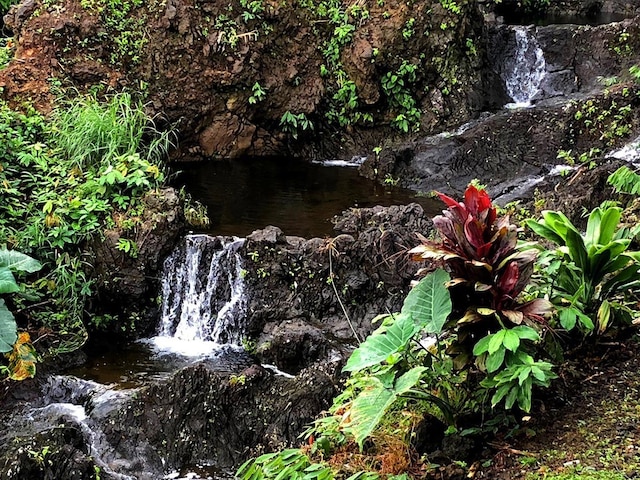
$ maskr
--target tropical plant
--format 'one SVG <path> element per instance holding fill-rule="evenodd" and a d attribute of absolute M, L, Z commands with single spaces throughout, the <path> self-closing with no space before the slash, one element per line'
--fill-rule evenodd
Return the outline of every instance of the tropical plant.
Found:
<path fill-rule="evenodd" d="M 538 330 L 542 328 L 553 307 L 546 299 L 538 298 L 524 302 L 518 297 L 530 281 L 536 256 L 530 245 L 518 245 L 517 226 L 510 223 L 509 216 L 499 216 L 486 191 L 472 184 L 466 189 L 463 202 L 458 202 L 446 195 L 437 193 L 449 208 L 433 219 L 434 225 L 441 237 L 441 243 L 420 236 L 421 244 L 410 251 L 416 259 L 443 261 L 454 277 L 448 284 L 454 307 L 446 327 L 454 331 L 456 335 L 448 350 L 455 358 L 456 367 L 463 368 L 472 362 L 489 375 L 481 385 L 497 389 L 491 401 L 494 406 L 504 398 L 503 378 L 517 380 L 508 391 L 505 407 L 510 409 L 517 398 L 519 408 L 529 411 L 533 385 L 547 386 L 554 377 L 547 362 L 533 362 L 531 342 L 540 341 Z"/>
<path fill-rule="evenodd" d="M 7 306 L 4 299 L 0 298 L 0 353 L 5 353 L 9 360 L 9 365 L 7 369 L 10 379 L 19 380 L 35 376 L 36 353 L 30 342 L 29 334 L 25 332 L 18 335 L 16 322 L 13 314 Z M 20 292 L 20 288 L 13 273 L 33 273 L 38 271 L 43 267 L 38 261 L 29 256 L 3 247 L 0 251 L 0 294 L 8 294 Z"/>
<path fill-rule="evenodd" d="M 528 220 L 527 225 L 537 234 L 559 246 L 555 250 L 547 251 L 543 258 L 548 278 L 553 278 L 548 287 L 550 298 L 558 308 L 558 319 L 561 326 L 570 331 L 578 324 L 587 334 L 595 329 L 599 333 L 603 333 L 613 321 L 630 322 L 632 313 L 619 298 L 625 291 L 640 286 L 640 252 L 628 250 L 631 240 L 636 233 L 625 228 L 618 228 L 622 209 L 615 206 L 598 206 L 589 214 L 585 235 L 581 233 L 562 212 L 544 211 L 540 220 Z"/>
<path fill-rule="evenodd" d="M 465 190 L 464 201 L 460 203 L 441 193 L 437 193 L 449 208 L 433 219 L 434 225 L 442 239 L 441 244 L 419 235 L 422 243 L 410 251 L 415 259 L 443 261 L 453 275 L 449 287 L 454 304 L 454 315 L 450 320 L 449 327 L 455 326 L 458 337 L 457 344 L 460 366 L 470 362 L 472 347 L 479 339 L 496 330 L 524 324 L 539 327 L 552 310 L 551 303 L 541 298 L 522 303 L 518 297 L 530 280 L 537 252 L 528 245 L 518 247 L 517 226 L 509 223 L 509 216 L 498 217 L 496 209 L 485 190 L 471 185 Z"/>
<path fill-rule="evenodd" d="M 43 267 L 38 261 L 29 256 L 16 251 L 10 250 L 4 248 L 0 250 L 0 294 L 7 294 L 19 292 L 20 288 L 14 277 L 14 272 L 22 272 L 33 273 L 38 271 Z M 0 298 L 0 353 L 5 353 L 11 351 L 17 339 L 17 326 L 13 315 L 6 305 L 4 299 Z"/>
<path fill-rule="evenodd" d="M 629 167 L 625 165 L 620 167 L 608 177 L 607 182 L 611 185 L 617 193 L 622 193 L 634 195 L 640 195 L 640 175 Z"/>
<path fill-rule="evenodd" d="M 93 283 L 85 243 L 105 228 L 120 227 L 131 230 L 141 218 L 143 196 L 163 185 L 165 177 L 160 157 L 169 145 L 169 135 L 154 136 L 155 131 L 142 109 L 142 104 L 125 95 L 116 95 L 103 103 L 92 97 L 79 99 L 72 109 L 75 116 L 60 111 L 47 119 L 26 105 L 24 113 L 14 111 L 4 102 L 0 101 L 0 184 L 4 185 L 3 200 L 0 204 L 0 244 L 29 255 L 37 254 L 43 265 L 42 275 L 28 286 L 26 294 L 13 299 L 33 322 L 64 334 L 64 343 L 57 347 L 60 351 L 76 348 L 86 340 L 86 330 L 83 323 L 87 299 L 91 296 Z"/>

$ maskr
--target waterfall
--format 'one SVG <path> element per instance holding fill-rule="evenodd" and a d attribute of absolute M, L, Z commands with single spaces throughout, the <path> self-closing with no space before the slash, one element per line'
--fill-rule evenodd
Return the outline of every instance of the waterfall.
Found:
<path fill-rule="evenodd" d="M 238 254 L 238 249 L 243 245 L 244 239 L 198 235 L 188 235 L 184 241 L 166 260 L 163 267 L 162 290 L 162 313 L 159 334 L 153 341 L 160 349 L 177 350 L 184 354 L 197 355 L 223 345 L 240 345 L 242 326 L 246 305 L 242 265 L 242 260 Z"/>
<path fill-rule="evenodd" d="M 522 26 L 512 26 L 515 38 L 515 49 L 504 56 L 500 70 L 508 94 L 517 106 L 527 106 L 539 91 L 541 84 L 546 72 L 546 64 L 543 52 L 533 34 L 535 29 Z"/>

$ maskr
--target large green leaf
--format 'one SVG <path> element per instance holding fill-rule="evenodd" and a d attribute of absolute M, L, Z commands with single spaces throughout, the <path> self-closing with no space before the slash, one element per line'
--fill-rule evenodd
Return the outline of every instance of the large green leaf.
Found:
<path fill-rule="evenodd" d="M 583 272 L 587 272 L 590 266 L 589 263 L 587 253 L 583 239 L 579 233 L 569 228 L 566 235 L 566 243 L 569 250 L 569 255 L 579 269 L 580 268 Z"/>
<path fill-rule="evenodd" d="M 6 267 L 13 271 L 17 271 L 31 273 L 38 271 L 42 268 L 42 265 L 35 259 L 23 253 L 12 250 L 0 249 L 0 267 Z"/>
<path fill-rule="evenodd" d="M 17 326 L 13 315 L 6 306 L 4 300 L 0 298 L 0 353 L 5 353 L 11 351 L 17 339 Z"/>
<path fill-rule="evenodd" d="M 8 268 L 4 267 L 0 267 L 0 294 L 17 292 L 20 290 L 18 285 L 12 273 Z"/>
<path fill-rule="evenodd" d="M 358 371 L 377 364 L 384 361 L 391 355 L 406 347 L 411 338 L 418 332 L 418 328 L 410 315 L 400 313 L 395 318 L 394 323 L 385 330 L 379 329 L 368 337 L 351 355 L 344 368 L 344 371 Z"/>
<path fill-rule="evenodd" d="M 411 316 L 420 328 L 429 334 L 439 334 L 441 331 L 452 309 L 452 304 L 449 292 L 445 284 L 450 280 L 449 274 L 441 269 L 439 269 L 424 277 L 409 293 L 405 299 L 402 309 L 402 313 Z"/>
<path fill-rule="evenodd" d="M 585 240 L 587 244 L 592 245 L 600 243 L 600 228 L 602 216 L 602 211 L 599 207 L 592 210 L 592 211 L 588 219 L 587 227 L 585 236 Z"/>
<path fill-rule="evenodd" d="M 527 220 L 525 223 L 533 232 L 542 237 L 553 242 L 558 245 L 564 245 L 564 238 L 560 236 L 557 232 L 546 225 L 544 223 L 533 220 Z"/>
<path fill-rule="evenodd" d="M 610 207 L 603 213 L 600 221 L 599 232 L 597 243 L 602 244 L 607 244 L 612 241 L 620 219 L 622 210 L 618 207 Z"/>
<path fill-rule="evenodd" d="M 414 367 L 396 380 L 393 388 L 387 388 L 377 377 L 372 377 L 372 386 L 363 390 L 353 402 L 351 406 L 348 424 L 345 425 L 345 430 L 352 434 L 361 448 L 364 441 L 373 431 L 377 426 L 388 408 L 394 403 L 398 396 L 410 390 L 419 380 L 426 368 L 424 367 Z"/>

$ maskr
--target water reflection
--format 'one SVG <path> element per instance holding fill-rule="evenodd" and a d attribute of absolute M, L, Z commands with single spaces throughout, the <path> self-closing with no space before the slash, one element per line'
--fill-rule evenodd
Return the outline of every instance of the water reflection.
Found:
<path fill-rule="evenodd" d="M 208 207 L 211 225 L 206 234 L 246 236 L 254 230 L 270 225 L 278 226 L 288 235 L 296 235 L 307 237 L 333 235 L 330 218 L 351 207 L 368 207 L 379 205 L 407 204 L 413 202 L 419 202 L 427 212 L 435 214 L 441 210 L 439 202 L 423 197 L 419 197 L 411 191 L 381 184 L 361 177 L 356 168 L 342 167 L 311 163 L 291 158 L 241 159 L 179 164 L 175 167 L 181 170 L 176 183 L 180 186 L 184 185 L 189 193 Z"/>

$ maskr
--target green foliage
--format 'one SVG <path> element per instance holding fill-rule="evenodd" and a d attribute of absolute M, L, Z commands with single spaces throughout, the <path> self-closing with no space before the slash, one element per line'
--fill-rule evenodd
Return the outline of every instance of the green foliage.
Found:
<path fill-rule="evenodd" d="M 382 77 L 381 82 L 382 89 L 392 110 L 399 112 L 391 123 L 394 127 L 403 132 L 408 133 L 409 130 L 417 130 L 420 124 L 421 112 L 417 107 L 416 102 L 408 87 L 416 81 L 416 73 L 418 66 L 404 61 L 396 72 L 389 72 Z"/>
<path fill-rule="evenodd" d="M 264 100 L 266 97 L 266 92 L 258 82 L 255 82 L 252 88 L 252 94 L 248 100 L 249 104 L 253 105 Z"/>
<path fill-rule="evenodd" d="M 15 48 L 15 44 L 12 37 L 0 39 L 0 70 L 6 67 L 14 56 Z M 1 0 L 0 1 L 0 11 L 1 9 Z"/>
<path fill-rule="evenodd" d="M 634 195 L 640 195 L 640 175 L 627 166 L 626 165 L 620 167 L 613 173 L 609 176 L 607 182 L 612 185 L 616 192 Z"/>
<path fill-rule="evenodd" d="M 19 3 L 18 0 L 0 0 L 0 16 L 4 16 L 12 5 Z"/>
<path fill-rule="evenodd" d="M 306 116 L 303 112 L 295 114 L 287 110 L 282 116 L 280 122 L 280 126 L 283 132 L 290 134 L 294 139 L 298 138 L 299 131 L 313 130 L 313 124 Z"/>
<path fill-rule="evenodd" d="M 167 133 L 162 134 L 156 130 L 145 113 L 143 105 L 133 99 L 129 93 L 120 93 L 114 95 L 105 103 L 92 96 L 75 98 L 68 102 L 60 105 L 55 112 L 55 123 L 57 130 L 52 137 L 55 146 L 61 150 L 63 156 L 73 160 L 78 168 L 94 167 L 101 163 L 114 166 L 118 162 L 131 156 L 144 153 L 144 160 L 150 163 L 157 162 L 165 157 L 167 149 L 170 145 L 170 139 Z"/>
<path fill-rule="evenodd" d="M 124 66 L 140 64 L 143 49 L 148 41 L 145 26 L 147 22 L 146 17 L 145 2 L 141 0 L 131 0 L 127 1 L 117 0 L 81 0 L 82 7 L 91 13 L 100 16 L 105 29 L 95 40 L 102 43 L 110 53 L 110 62 L 115 65 Z"/>
<path fill-rule="evenodd" d="M 6 294 L 19 292 L 20 288 L 14 276 L 14 273 L 33 273 L 39 271 L 42 267 L 41 263 L 29 256 L 19 252 L 2 248 L 0 251 L 0 294 Z M 0 353 L 5 353 L 11 351 L 17 339 L 17 326 L 13 315 L 6 305 L 4 299 L 0 298 Z"/>
<path fill-rule="evenodd" d="M 558 306 L 559 314 L 558 319 L 563 328 L 571 331 L 577 324 L 588 333 L 595 329 L 602 334 L 613 321 L 630 322 L 630 313 L 622 301 L 614 301 L 625 291 L 640 284 L 640 253 L 627 250 L 635 233 L 618 227 L 621 215 L 621 208 L 613 206 L 596 208 L 590 213 L 585 234 L 581 234 L 566 216 L 560 212 L 544 211 L 540 221 L 531 220 L 526 223 L 535 233 L 559 246 L 556 250 L 545 251 L 542 261 L 547 273 L 544 277 L 556 279 L 547 285 L 548 292 L 552 301 Z"/>
<path fill-rule="evenodd" d="M 85 260 L 84 243 L 100 232 L 105 226 L 134 225 L 140 209 L 142 196 L 163 184 L 164 180 L 160 159 L 168 147 L 168 135 L 158 135 L 142 112 L 142 105 L 124 93 L 110 98 L 106 103 L 101 103 L 94 97 L 78 98 L 68 112 L 57 110 L 49 121 L 29 108 L 25 113 L 14 112 L 4 103 L 0 103 L 0 183 L 3 187 L 3 201 L 0 205 L 0 243 L 30 255 L 36 252 L 44 266 L 42 276 L 29 286 L 25 297 L 17 300 L 25 305 L 33 301 L 44 307 L 27 309 L 31 319 L 66 336 L 67 345 L 59 347 L 64 350 L 79 347 L 86 336 L 83 321 L 86 300 L 90 297 L 93 281 L 88 273 L 91 267 Z"/>
<path fill-rule="evenodd" d="M 236 474 L 241 480 L 264 480 L 273 479 L 282 480 L 286 479 L 309 480 L 333 480 L 334 475 L 331 469 L 324 465 L 312 462 L 307 455 L 298 449 L 286 449 L 279 452 L 263 454 L 255 459 L 250 460 L 241 465 Z"/>

